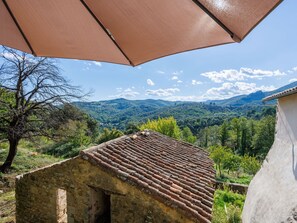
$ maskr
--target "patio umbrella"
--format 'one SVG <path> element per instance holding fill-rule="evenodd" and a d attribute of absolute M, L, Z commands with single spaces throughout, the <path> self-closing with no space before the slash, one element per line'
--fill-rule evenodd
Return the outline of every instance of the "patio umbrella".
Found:
<path fill-rule="evenodd" d="M 15 48 L 39 56 L 66 58 L 71 58 L 102 61 L 135 66 L 151 60 L 180 52 L 228 43 L 239 42 L 267 15 L 279 4 L 281 0 L 146 0 L 20 0 L 1 0 L 0 5 L 0 44 Z"/>

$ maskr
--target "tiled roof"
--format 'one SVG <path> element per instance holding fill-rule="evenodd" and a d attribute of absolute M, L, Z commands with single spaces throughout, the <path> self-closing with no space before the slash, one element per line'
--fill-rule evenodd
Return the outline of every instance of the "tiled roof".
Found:
<path fill-rule="evenodd" d="M 202 223 L 206 222 L 210 222 L 213 200 L 215 177 L 215 173 L 212 160 L 208 157 L 208 153 L 201 149 L 190 144 L 182 142 L 152 131 L 147 131 L 128 136 L 124 136 L 81 152 L 82 158 L 87 160 L 113 174 L 122 180 L 136 186 L 156 199 L 172 207 L 182 209 L 184 213 Z"/>
<path fill-rule="evenodd" d="M 269 96 L 264 98 L 263 101 L 267 101 L 283 97 L 293 94 L 297 93 L 297 87 L 294 87 L 283 91 Z"/>

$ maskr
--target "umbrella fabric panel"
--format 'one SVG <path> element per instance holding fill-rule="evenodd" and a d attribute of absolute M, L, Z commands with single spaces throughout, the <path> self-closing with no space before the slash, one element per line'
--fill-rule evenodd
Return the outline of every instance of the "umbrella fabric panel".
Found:
<path fill-rule="evenodd" d="M 112 40 L 97 23 L 80 1 L 68 0 L 53 0 L 49 1 L 31 0 L 15 0 L 6 2 L 29 42 L 35 54 L 39 56 L 44 56 L 82 59 L 106 61 L 122 64 L 129 64 L 129 62 L 117 47 Z"/>
<path fill-rule="evenodd" d="M 29 53 L 32 53 L 26 42 L 23 37 L 16 25 L 13 19 L 10 15 L 8 11 L 6 9 L 4 4 L 1 0 L 0 3 L 0 43 L 4 45 L 10 46 Z"/>
<path fill-rule="evenodd" d="M 209 10 L 211 14 L 212 14 L 218 19 L 236 35 L 241 40 L 271 11 L 283 0 L 217 0 L 213 1 L 205 0 L 199 0 L 200 3 Z"/>
<path fill-rule="evenodd" d="M 71 0 L 1 0 L 0 5 L 0 44 L 12 47 L 40 56 L 83 59 L 102 61 L 122 64 L 137 65 L 155 59 L 180 52 L 228 43 L 239 42 L 272 10 L 282 1 L 280 0 L 191 0 Z"/>
<path fill-rule="evenodd" d="M 135 65 L 154 59 L 179 52 L 221 44 L 234 42 L 228 33 L 192 1 L 170 0 L 152 0 L 148 1 L 132 0 L 124 0 L 120 1 L 114 0 L 103 1 L 89 0 L 84 0 L 96 17 L 111 33 L 120 47 Z"/>

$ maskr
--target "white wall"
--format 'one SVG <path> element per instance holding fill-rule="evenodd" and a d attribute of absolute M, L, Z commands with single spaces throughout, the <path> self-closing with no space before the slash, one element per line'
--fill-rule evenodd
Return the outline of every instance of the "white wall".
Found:
<path fill-rule="evenodd" d="M 297 222 L 297 94 L 279 98 L 278 106 L 276 132 L 275 141 L 266 158 L 260 170 L 256 175 L 250 184 L 248 191 L 246 200 L 243 211 L 243 223 L 274 223 Z"/>

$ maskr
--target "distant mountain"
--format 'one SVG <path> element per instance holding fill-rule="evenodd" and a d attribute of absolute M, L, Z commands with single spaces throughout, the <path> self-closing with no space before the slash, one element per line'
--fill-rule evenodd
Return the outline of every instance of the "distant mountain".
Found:
<path fill-rule="evenodd" d="M 126 129 L 128 125 L 132 123 L 137 124 L 145 122 L 149 119 L 156 119 L 159 117 L 166 117 L 173 116 L 181 127 L 186 126 L 190 127 L 193 132 L 194 133 L 207 126 L 223 124 L 224 120 L 228 120 L 232 118 L 241 116 L 261 118 L 263 106 L 243 106 L 239 107 L 225 106 L 220 106 L 198 102 L 174 102 L 159 100 L 154 100 L 150 99 L 146 100 L 136 100 L 116 99 L 114 100 L 91 102 L 75 102 L 74 104 L 86 112 L 99 121 L 101 127 L 113 128 L 117 128 L 122 130 Z"/>
<path fill-rule="evenodd" d="M 94 102 L 75 102 L 74 104 L 81 109 L 85 111 L 100 122 L 101 124 L 107 127 L 118 127 L 128 123 L 134 121 L 138 122 L 143 117 L 149 114 L 166 107 L 174 106 L 182 102 L 175 102 L 160 100 L 154 100 L 150 99 L 144 100 L 129 100 L 120 98 L 118 99 L 110 100 Z"/>
<path fill-rule="evenodd" d="M 289 88 L 297 86 L 297 82 L 295 82 L 273 91 L 267 92 L 259 91 L 246 95 L 242 95 L 223 100 L 216 100 L 204 102 L 184 102 L 180 101 L 174 102 L 169 101 L 148 99 L 146 100 L 128 100 L 122 98 L 118 99 L 94 102 L 75 102 L 74 104 L 86 112 L 99 121 L 101 127 L 116 128 L 124 130 L 131 123 L 137 124 L 145 122 L 149 119 L 155 119 L 159 117 L 164 117 L 173 116 L 181 127 L 186 126 L 190 127 L 194 133 L 207 126 L 218 125 L 222 124 L 226 120 L 236 117 L 243 116 L 258 119 L 266 115 L 274 115 L 275 109 L 268 105 L 274 105 L 275 101 L 270 102 L 265 107 L 262 102 L 263 98 Z"/>
<path fill-rule="evenodd" d="M 297 86 L 297 82 L 294 82 L 289 84 L 275 90 L 267 92 L 259 91 L 246 95 L 241 95 L 233 97 L 228 99 L 220 100 L 210 100 L 205 103 L 211 104 L 209 103 L 215 103 L 216 105 L 223 106 L 243 106 L 262 105 L 262 99 L 266 97 L 285 90 Z M 276 100 L 274 100 L 266 103 L 270 104 L 275 104 L 276 102 Z"/>

